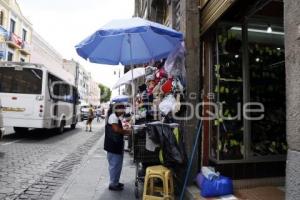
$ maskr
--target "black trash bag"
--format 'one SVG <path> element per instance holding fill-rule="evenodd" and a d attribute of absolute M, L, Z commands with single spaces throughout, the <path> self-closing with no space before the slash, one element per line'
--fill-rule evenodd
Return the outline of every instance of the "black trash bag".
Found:
<path fill-rule="evenodd" d="M 148 138 L 153 142 L 158 145 L 160 145 L 161 144 L 160 139 L 160 135 L 155 126 L 151 125 L 147 125 L 147 129 L 146 130 L 148 134 Z"/>
<path fill-rule="evenodd" d="M 162 151 L 164 161 L 164 165 L 170 167 L 176 167 L 176 166 L 185 164 L 186 159 L 185 158 L 184 153 L 184 149 L 179 146 L 181 145 L 178 144 L 172 128 L 167 124 L 159 123 L 147 124 L 147 129 L 149 137 L 154 143 L 160 144 Z"/>

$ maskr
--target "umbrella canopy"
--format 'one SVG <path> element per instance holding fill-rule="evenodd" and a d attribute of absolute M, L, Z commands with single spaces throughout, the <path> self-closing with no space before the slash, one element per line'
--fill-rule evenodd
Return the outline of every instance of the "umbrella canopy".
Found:
<path fill-rule="evenodd" d="M 145 68 L 139 67 L 140 68 L 136 68 L 132 69 L 124 74 L 115 84 L 113 87 L 113 89 L 117 88 L 122 85 L 126 84 L 130 84 L 131 81 L 140 77 L 144 76 L 145 74 Z"/>
<path fill-rule="evenodd" d="M 163 25 L 139 18 L 135 17 L 135 18 L 119 20 L 114 20 L 104 26 L 75 46 L 77 53 L 82 57 L 89 60 L 90 62 L 103 64 L 116 65 L 120 63 L 124 65 L 140 64 L 162 59 L 167 57 L 168 55 L 183 39 L 183 34 Z"/>
<path fill-rule="evenodd" d="M 119 95 L 113 98 L 112 99 L 111 101 L 115 103 L 128 103 L 129 101 L 129 96 L 125 95 Z"/>

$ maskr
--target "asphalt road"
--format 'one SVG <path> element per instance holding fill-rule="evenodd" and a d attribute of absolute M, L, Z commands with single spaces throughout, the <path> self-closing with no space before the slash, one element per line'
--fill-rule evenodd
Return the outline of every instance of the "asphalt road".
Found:
<path fill-rule="evenodd" d="M 104 134 L 103 121 L 97 124 L 94 120 L 93 127 L 93 132 L 85 132 L 84 123 L 78 124 L 77 128 L 73 130 L 67 128 L 63 134 L 56 135 L 53 130 L 33 130 L 25 135 L 20 136 L 15 134 L 11 128 L 6 127 L 7 134 L 0 142 L 0 199 L 50 199 L 64 182 L 80 164 L 81 161 L 87 153 L 100 138 Z"/>

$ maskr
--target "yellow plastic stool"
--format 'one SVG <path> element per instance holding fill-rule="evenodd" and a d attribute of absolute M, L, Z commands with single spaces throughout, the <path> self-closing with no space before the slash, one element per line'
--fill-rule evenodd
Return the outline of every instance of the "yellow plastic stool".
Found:
<path fill-rule="evenodd" d="M 158 166 L 152 166 L 147 168 L 146 171 L 145 179 L 144 183 L 143 200 L 174 200 L 174 199 L 173 178 L 171 170 L 161 165 L 156 165 Z M 155 186 L 155 180 L 161 180 L 162 184 L 162 187 L 158 186 Z"/>

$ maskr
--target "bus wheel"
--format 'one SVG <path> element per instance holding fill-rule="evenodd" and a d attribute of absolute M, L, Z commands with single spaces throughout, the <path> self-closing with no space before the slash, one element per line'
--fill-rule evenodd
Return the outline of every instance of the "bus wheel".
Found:
<path fill-rule="evenodd" d="M 64 131 L 65 122 L 63 121 L 62 120 L 59 127 L 58 127 L 56 131 L 58 134 L 62 134 Z"/>
<path fill-rule="evenodd" d="M 13 127 L 14 130 L 16 134 L 20 135 L 28 132 L 29 129 L 28 128 L 20 127 Z"/>
<path fill-rule="evenodd" d="M 76 121 L 74 124 L 71 124 L 71 129 L 75 129 L 76 127 L 76 123 L 77 125 Z"/>

